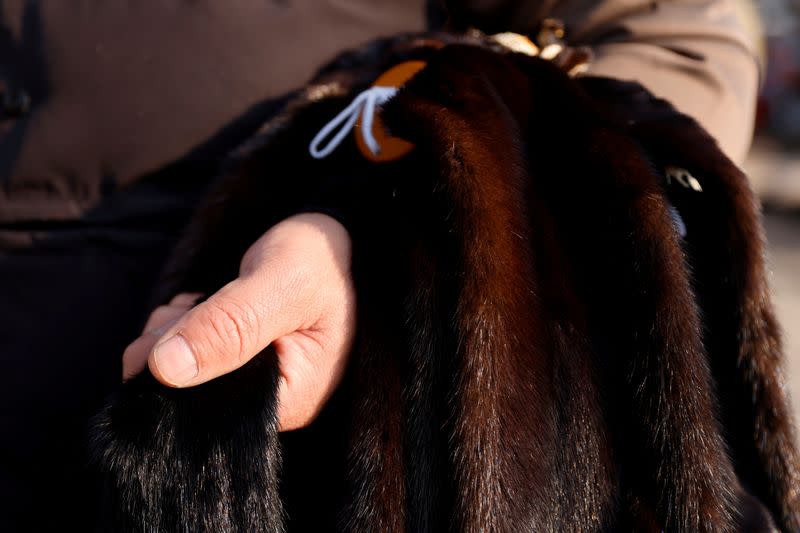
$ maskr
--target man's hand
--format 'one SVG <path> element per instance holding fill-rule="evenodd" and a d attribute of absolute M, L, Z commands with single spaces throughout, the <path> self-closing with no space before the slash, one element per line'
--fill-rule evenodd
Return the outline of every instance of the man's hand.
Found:
<path fill-rule="evenodd" d="M 351 244 L 346 229 L 333 218 L 320 214 L 308 213 L 294 216 L 273 227 L 250 248 L 241 261 L 239 277 L 193 308 L 199 294 L 182 294 L 153 311 L 141 337 L 128 346 L 123 357 L 123 378 L 127 379 L 139 373 L 147 364 L 155 378 L 171 387 L 188 387 L 205 382 L 239 368 L 271 343 L 279 356 L 281 376 L 278 413 L 281 430 L 291 430 L 306 426 L 315 418 L 337 386 L 344 372 L 355 326 L 355 296 L 350 272 Z"/>

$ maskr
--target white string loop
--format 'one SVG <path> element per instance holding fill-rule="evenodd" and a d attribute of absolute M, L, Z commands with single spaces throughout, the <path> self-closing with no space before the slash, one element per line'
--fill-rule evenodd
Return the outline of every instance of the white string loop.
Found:
<path fill-rule="evenodd" d="M 311 156 L 317 159 L 325 158 L 337 148 L 354 127 L 363 112 L 363 121 L 361 129 L 361 134 L 365 144 L 375 156 L 380 153 L 380 147 L 373 133 L 374 116 L 376 108 L 384 104 L 396 95 L 398 89 L 394 87 L 380 86 L 374 86 L 357 95 L 353 102 L 323 127 L 310 143 L 309 150 Z M 324 141 L 339 127 L 339 131 L 331 138 L 327 145 L 321 146 Z"/>

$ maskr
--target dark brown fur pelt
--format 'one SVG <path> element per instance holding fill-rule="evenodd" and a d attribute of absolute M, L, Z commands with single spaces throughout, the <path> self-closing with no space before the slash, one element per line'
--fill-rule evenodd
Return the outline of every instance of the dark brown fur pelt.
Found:
<path fill-rule="evenodd" d="M 189 229 L 160 288 L 163 300 L 181 291 L 212 292 L 234 277 L 244 250 L 272 224 L 301 209 L 330 207 L 343 215 L 353 239 L 353 275 L 357 290 L 358 331 L 345 382 L 316 423 L 306 430 L 278 435 L 275 422 L 276 360 L 269 350 L 231 375 L 185 391 L 161 387 L 147 372 L 127 383 L 96 420 L 93 444 L 95 464 L 105 476 L 109 528 L 124 530 L 187 531 L 737 531 L 800 530 L 798 459 L 780 372 L 780 339 L 770 308 L 763 261 L 763 242 L 756 204 L 744 177 L 695 123 L 632 86 L 599 79 L 572 80 L 548 61 L 502 52 L 477 37 L 435 36 L 448 45 L 441 49 L 426 36 L 407 36 L 381 41 L 334 61 L 237 155 Z M 368 163 L 349 140 L 326 160 L 312 160 L 306 149 L 314 134 L 387 67 L 408 58 L 424 58 L 429 64 L 382 111 L 392 132 L 417 144 L 411 155 L 391 164 Z M 663 174 L 667 165 L 685 168 L 701 183 L 703 192 L 685 191 Z M 652 113 L 626 117 L 627 99 L 652 106 Z M 679 237 L 671 212 L 675 207 L 687 225 L 686 239 Z"/>

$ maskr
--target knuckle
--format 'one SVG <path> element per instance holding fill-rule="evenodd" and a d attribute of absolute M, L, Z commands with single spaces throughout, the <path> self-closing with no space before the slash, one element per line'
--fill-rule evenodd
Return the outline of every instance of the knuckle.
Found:
<path fill-rule="evenodd" d="M 199 317 L 200 323 L 209 336 L 209 341 L 219 355 L 226 356 L 233 355 L 241 364 L 247 356 L 247 347 L 253 337 L 257 322 L 256 315 L 251 305 L 229 298 L 222 300 L 209 300 L 204 308 L 205 312 Z"/>

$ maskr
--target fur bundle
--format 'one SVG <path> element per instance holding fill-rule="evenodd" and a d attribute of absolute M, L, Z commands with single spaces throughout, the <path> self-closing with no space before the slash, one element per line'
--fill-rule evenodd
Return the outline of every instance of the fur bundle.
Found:
<path fill-rule="evenodd" d="M 501 51 L 480 38 L 443 35 L 410 35 L 384 40 L 344 55 L 327 67 L 239 152 L 195 218 L 177 251 L 160 292 L 164 300 L 182 291 L 211 293 L 236 276 L 241 254 L 272 224 L 311 205 L 343 212 L 353 240 L 353 273 L 357 294 L 358 330 L 345 381 L 319 418 L 309 429 L 278 435 L 275 414 L 277 364 L 269 348 L 238 371 L 198 387 L 178 390 L 161 386 L 146 372 L 125 384 L 95 421 L 92 444 L 95 464 L 105 478 L 103 527 L 128 531 L 714 531 L 800 531 L 800 469 L 780 371 L 780 339 L 769 301 L 757 204 L 745 178 L 696 123 L 632 84 L 594 78 L 571 79 L 551 62 Z M 417 149 L 399 161 L 375 165 L 362 157 L 350 139 L 326 160 L 313 160 L 306 151 L 310 138 L 386 68 L 410 58 L 429 62 L 383 110 L 382 116 L 394 135 L 413 141 Z M 670 165 L 689 172 L 702 192 L 662 171 Z M 674 208 L 686 225 L 685 239 L 675 230 Z"/>

